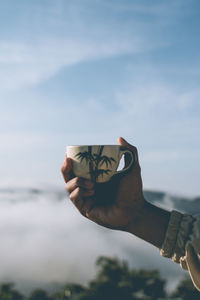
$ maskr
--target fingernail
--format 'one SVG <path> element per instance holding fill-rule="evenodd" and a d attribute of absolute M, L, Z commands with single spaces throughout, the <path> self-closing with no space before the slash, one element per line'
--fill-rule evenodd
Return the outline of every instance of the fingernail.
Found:
<path fill-rule="evenodd" d="M 126 139 L 122 137 L 120 137 L 122 141 L 128 143 Z"/>

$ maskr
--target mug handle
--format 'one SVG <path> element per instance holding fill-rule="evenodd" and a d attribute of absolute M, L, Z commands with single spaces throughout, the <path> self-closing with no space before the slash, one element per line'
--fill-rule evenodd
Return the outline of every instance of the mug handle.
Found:
<path fill-rule="evenodd" d="M 134 153 L 131 151 L 127 149 L 121 148 L 120 151 L 120 161 L 122 157 L 122 156 L 127 153 L 130 155 L 131 160 L 128 166 L 125 168 L 119 171 L 117 171 L 116 170 L 115 175 L 117 174 L 121 174 L 124 173 L 128 171 L 132 168 L 136 161 L 136 157 L 135 153 Z"/>

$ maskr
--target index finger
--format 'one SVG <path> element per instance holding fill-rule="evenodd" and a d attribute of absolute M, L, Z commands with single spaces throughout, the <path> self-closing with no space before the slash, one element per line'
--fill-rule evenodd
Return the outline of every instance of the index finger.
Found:
<path fill-rule="evenodd" d="M 70 158 L 66 157 L 64 162 L 61 168 L 61 170 L 64 180 L 66 183 L 73 177 L 72 166 L 72 162 Z"/>

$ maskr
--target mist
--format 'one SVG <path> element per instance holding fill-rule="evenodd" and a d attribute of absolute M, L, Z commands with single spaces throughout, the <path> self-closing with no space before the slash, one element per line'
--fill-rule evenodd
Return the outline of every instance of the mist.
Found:
<path fill-rule="evenodd" d="M 178 265 L 160 256 L 159 250 L 153 247 L 147 243 L 127 233 L 107 229 L 99 226 L 82 217 L 67 197 L 64 192 L 56 191 L 43 192 L 24 190 L 0 192 L 0 199 L 0 282 L 13 282 L 23 291 L 31 290 L 35 287 L 39 287 L 59 285 L 69 282 L 85 284 L 95 275 L 95 262 L 98 256 L 102 255 L 114 257 L 115 256 L 128 261 L 131 267 L 137 268 L 154 269 L 160 269 L 161 275 L 169 280 L 168 288 L 173 288 L 177 281 L 186 274 Z"/>

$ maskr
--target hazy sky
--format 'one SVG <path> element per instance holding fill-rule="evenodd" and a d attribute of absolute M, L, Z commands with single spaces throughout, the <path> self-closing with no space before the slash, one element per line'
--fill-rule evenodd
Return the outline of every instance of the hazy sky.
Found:
<path fill-rule="evenodd" d="M 65 146 L 71 144 L 93 144 L 116 143 L 117 137 L 122 136 L 138 147 L 139 151 L 145 188 L 149 188 L 191 195 L 200 195 L 199 181 L 200 175 L 200 79 L 200 37 L 199 33 L 200 23 L 200 0 L 143 1 L 139 0 L 33 0 L 0 0 L 0 7 L 0 180 L 1 186 L 33 186 L 42 185 L 63 186 L 60 171 L 60 166 L 64 158 Z"/>

